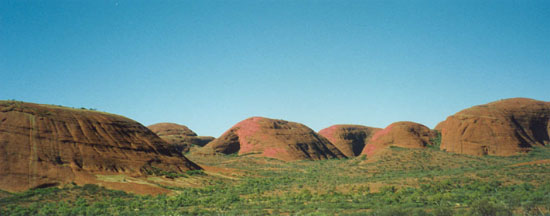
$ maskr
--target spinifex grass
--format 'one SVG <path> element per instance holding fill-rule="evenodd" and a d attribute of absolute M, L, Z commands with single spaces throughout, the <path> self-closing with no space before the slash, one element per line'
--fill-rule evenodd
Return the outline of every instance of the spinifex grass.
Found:
<path fill-rule="evenodd" d="M 187 155 L 191 160 L 201 164 L 230 171 L 221 176 L 209 171 L 200 177 L 206 179 L 202 187 L 194 188 L 169 186 L 175 194 L 158 196 L 142 196 L 113 191 L 91 185 L 40 189 L 20 193 L 5 195 L 0 200 L 0 215 L 49 215 L 53 214 L 68 215 L 134 215 L 221 214 L 239 215 L 246 214 L 260 215 L 271 214 L 313 214 L 330 215 L 334 214 L 411 215 L 458 215 L 493 214 L 498 215 L 521 214 L 548 214 L 550 207 L 550 164 L 545 162 L 550 158 L 550 148 L 536 148 L 527 155 L 511 157 L 476 157 L 448 153 L 432 148 L 415 150 L 399 148 L 392 148 L 376 160 L 367 160 L 363 157 L 338 160 L 284 162 L 273 159 L 260 158 L 255 155 L 239 156 L 221 156 Z M 191 175 L 184 178 L 195 178 Z"/>

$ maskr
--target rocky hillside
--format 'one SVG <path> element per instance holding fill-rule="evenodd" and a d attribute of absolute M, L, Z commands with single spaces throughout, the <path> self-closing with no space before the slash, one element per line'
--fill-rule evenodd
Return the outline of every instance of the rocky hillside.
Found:
<path fill-rule="evenodd" d="M 228 154 L 238 153 L 239 155 L 252 154 L 288 161 L 301 160 L 317 160 L 333 158 L 344 158 L 345 156 L 331 143 L 325 138 L 321 136 L 306 126 L 298 123 L 259 117 L 253 117 L 240 122 L 231 128 L 221 136 L 205 146 L 212 149 L 217 152 Z"/>
<path fill-rule="evenodd" d="M 442 141 L 441 148 L 447 151 L 452 152 L 473 155 L 490 155 L 507 156 L 519 154 L 529 151 L 534 146 L 542 146 L 550 144 L 549 133 L 550 135 L 550 102 L 546 102 L 523 98 L 512 98 L 472 107 L 461 111 L 449 117 L 443 122 L 438 125 L 437 129 L 441 130 L 442 136 Z"/>
<path fill-rule="evenodd" d="M 0 189 L 8 191 L 19 191 L 31 188 L 42 187 L 73 182 L 78 183 L 91 183 L 97 174 L 124 174 L 130 176 L 141 176 L 153 170 L 161 170 L 173 172 L 179 172 L 201 168 L 184 157 L 181 153 L 171 150 L 165 142 L 144 126 L 135 121 L 121 116 L 89 110 L 68 108 L 56 106 L 10 101 L 0 101 Z"/>
<path fill-rule="evenodd" d="M 362 154 L 369 156 L 371 156 L 382 150 L 391 146 L 394 146 L 408 148 L 423 148 L 430 144 L 431 139 L 435 138 L 436 133 L 424 125 L 413 122 L 408 122 L 396 122 L 391 124 L 382 130 L 375 133 L 371 138 L 368 143 L 363 150 Z"/>
<path fill-rule="evenodd" d="M 194 132 L 186 126 L 173 123 L 159 123 L 148 126 L 149 129 L 155 133 L 161 138 L 167 142 L 173 148 L 177 151 L 184 153 L 188 152 L 192 146 L 203 146 L 215 139 L 214 137 L 206 136 L 199 136 Z"/>
<path fill-rule="evenodd" d="M 354 157 L 360 155 L 365 145 L 370 139 L 372 135 L 382 129 L 358 125 L 333 125 L 333 126 L 320 130 L 319 134 L 326 138 L 333 144 L 347 157 Z"/>

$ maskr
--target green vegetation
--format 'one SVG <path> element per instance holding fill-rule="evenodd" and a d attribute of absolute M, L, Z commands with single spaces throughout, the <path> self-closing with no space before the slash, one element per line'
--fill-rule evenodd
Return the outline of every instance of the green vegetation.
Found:
<path fill-rule="evenodd" d="M 93 108 L 88 108 L 82 107 L 79 109 L 84 110 L 97 111 L 97 109 Z"/>
<path fill-rule="evenodd" d="M 0 111 L 6 112 L 14 110 L 19 110 L 24 112 L 33 113 L 40 116 L 49 116 L 53 114 L 49 111 L 44 109 L 40 109 L 36 107 L 33 105 L 29 105 L 25 102 L 12 99 L 8 100 L 4 101 L 0 100 L 0 104 L 4 107 L 0 107 Z M 97 109 L 93 108 L 88 108 L 82 107 L 78 108 L 52 104 L 53 105 L 39 104 L 35 105 L 38 106 L 54 108 L 58 108 L 74 110 L 76 110 L 97 111 Z"/>
<path fill-rule="evenodd" d="M 199 171 L 192 171 L 206 179 L 203 187 L 170 187 L 174 195 L 144 196 L 109 190 L 93 185 L 77 186 L 71 185 L 60 188 L 44 188 L 6 195 L 0 199 L 0 215 L 178 215 L 185 214 L 264 215 L 268 214 L 329 215 L 339 214 L 352 215 L 550 215 L 550 163 L 536 163 L 550 158 L 550 148 L 537 148 L 527 155 L 511 157 L 476 157 L 449 153 L 430 148 L 422 150 L 418 149 L 391 148 L 390 152 L 382 156 L 375 162 L 368 162 L 363 158 L 316 161 L 302 161 L 286 163 L 277 160 L 248 156 L 202 156 L 189 155 L 190 159 L 200 164 L 218 167 L 235 171 L 227 174 L 233 178 L 215 176 Z M 153 175 L 170 176 L 161 170 Z M 186 172 L 186 178 L 199 178 Z M 177 179 L 183 176 L 172 176 Z"/>
<path fill-rule="evenodd" d="M 193 170 L 187 171 L 183 173 L 171 171 L 166 171 L 156 167 L 152 166 L 148 168 L 150 169 L 145 170 L 145 171 L 148 175 L 161 176 L 172 179 L 182 177 L 188 177 L 194 175 L 204 175 L 204 171 L 202 170 Z"/>
<path fill-rule="evenodd" d="M 441 141 L 442 139 L 441 132 L 436 130 L 436 134 L 435 138 L 430 139 L 430 145 L 427 146 L 435 149 L 440 149 Z"/>

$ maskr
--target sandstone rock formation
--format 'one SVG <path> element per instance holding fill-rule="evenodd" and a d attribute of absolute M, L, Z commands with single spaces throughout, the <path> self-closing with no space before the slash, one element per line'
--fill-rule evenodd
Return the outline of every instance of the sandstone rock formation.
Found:
<path fill-rule="evenodd" d="M 262 156 L 288 161 L 299 160 L 317 160 L 333 158 L 344 158 L 345 156 L 333 145 L 325 138 L 319 135 L 305 125 L 293 122 L 257 117 L 253 117 L 242 121 L 235 125 L 218 138 L 206 145 L 205 148 L 212 148 L 214 151 L 226 154 L 238 153 L 239 155 L 252 154 L 258 154 Z"/>
<path fill-rule="evenodd" d="M 141 176 L 153 169 L 178 172 L 199 169 L 200 167 L 187 159 L 178 152 L 170 150 L 167 143 L 139 123 L 121 116 L 101 112 L 68 108 L 56 106 L 10 101 L 0 101 L 0 189 L 8 191 L 19 191 L 37 187 L 42 187 L 73 182 L 78 183 L 89 183 L 95 174 L 124 174 L 130 176 Z"/>
<path fill-rule="evenodd" d="M 149 129 L 155 133 L 160 136 L 172 135 L 189 136 L 197 136 L 197 134 L 187 127 L 186 126 L 173 123 L 159 123 L 148 126 Z"/>
<path fill-rule="evenodd" d="M 452 152 L 473 155 L 492 155 L 505 156 L 514 155 L 529 151 L 534 146 L 550 145 L 549 133 L 550 135 L 550 102 L 546 102 L 523 98 L 512 98 L 472 107 L 461 111 L 447 118 L 441 125 L 442 141 L 441 148 L 447 151 Z"/>
<path fill-rule="evenodd" d="M 364 148 L 362 154 L 364 155 L 371 156 L 382 150 L 391 146 L 395 146 L 407 148 L 423 148 L 430 144 L 431 139 L 435 138 L 436 133 L 424 125 L 412 122 L 396 122 L 391 124 L 384 129 L 379 131 L 374 134 Z"/>
<path fill-rule="evenodd" d="M 320 130 L 319 134 L 326 138 L 333 144 L 347 157 L 354 157 L 360 155 L 365 145 L 369 140 L 373 134 L 380 130 L 380 128 L 376 128 L 359 125 L 333 125 L 333 126 Z"/>
<path fill-rule="evenodd" d="M 444 127 L 445 121 L 441 121 L 443 122 L 439 122 L 435 127 L 434 130 L 441 132 L 442 128 Z"/>
<path fill-rule="evenodd" d="M 186 126 L 173 123 L 159 123 L 148 126 L 149 129 L 155 133 L 161 138 L 171 145 L 177 151 L 184 153 L 188 152 L 192 146 L 203 146 L 215 139 L 214 137 L 204 136 L 199 136 L 194 132 L 187 127 Z"/>

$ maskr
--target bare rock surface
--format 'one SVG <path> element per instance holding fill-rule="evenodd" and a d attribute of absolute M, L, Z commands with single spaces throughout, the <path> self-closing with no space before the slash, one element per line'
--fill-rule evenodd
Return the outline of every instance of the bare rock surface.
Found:
<path fill-rule="evenodd" d="M 332 143 L 303 124 L 281 120 L 272 119 L 260 117 L 253 117 L 242 121 L 231 128 L 218 138 L 206 145 L 205 148 L 210 148 L 217 152 L 227 154 L 237 153 L 240 155 L 253 154 L 265 157 L 275 158 L 286 161 L 303 160 L 316 160 L 345 157 Z"/>
<path fill-rule="evenodd" d="M 377 131 L 370 139 L 368 143 L 364 148 L 362 154 L 369 156 L 374 155 L 380 151 L 391 146 L 394 146 L 406 148 L 425 148 L 436 135 L 435 131 L 431 130 L 427 127 L 419 123 L 403 121 L 404 122 L 396 122 L 391 124 L 382 130 Z"/>
<path fill-rule="evenodd" d="M 0 189 L 12 192 L 73 182 L 78 183 L 96 183 L 95 176 L 101 174 L 123 174 L 129 176 L 144 176 L 150 169 L 161 169 L 167 171 L 180 172 L 202 168 L 187 159 L 181 153 L 171 150 L 167 143 L 141 124 L 125 117 L 117 115 L 82 109 L 76 109 L 57 106 L 11 101 L 0 101 Z"/>
<path fill-rule="evenodd" d="M 186 126 L 178 124 L 172 123 L 159 123 L 148 126 L 149 129 L 155 133 L 161 138 L 167 142 L 171 147 L 182 153 L 190 152 L 189 151 L 192 146 L 204 146 L 211 141 L 215 139 L 214 137 L 206 136 L 199 136 L 194 132 Z"/>
<path fill-rule="evenodd" d="M 442 141 L 441 148 L 447 151 L 452 152 L 471 155 L 488 155 L 507 156 L 520 154 L 528 151 L 535 146 L 544 146 L 550 144 L 549 133 L 550 135 L 550 102 L 539 101 L 526 98 L 511 98 L 469 108 L 461 111 L 449 117 L 443 122 L 439 124 L 442 135 Z"/>
<path fill-rule="evenodd" d="M 326 138 L 334 145 L 347 157 L 354 157 L 360 155 L 363 149 L 366 144 L 370 139 L 372 135 L 382 129 L 358 125 L 333 125 L 333 126 L 320 130 L 319 134 Z"/>

